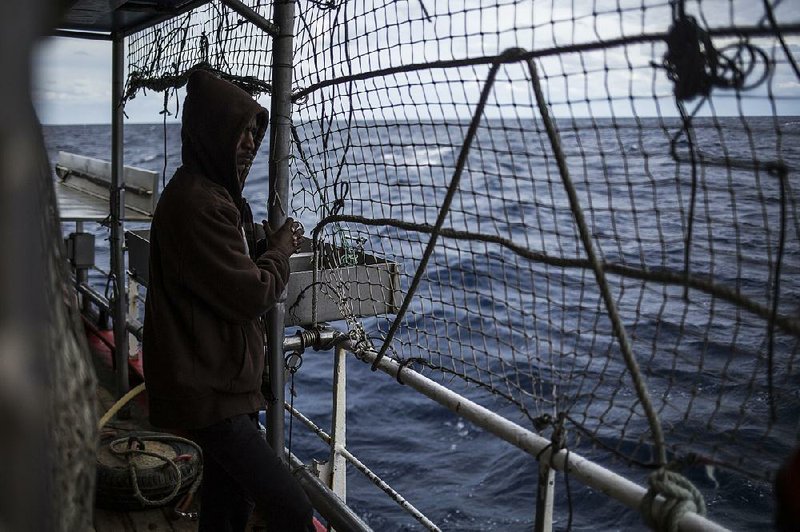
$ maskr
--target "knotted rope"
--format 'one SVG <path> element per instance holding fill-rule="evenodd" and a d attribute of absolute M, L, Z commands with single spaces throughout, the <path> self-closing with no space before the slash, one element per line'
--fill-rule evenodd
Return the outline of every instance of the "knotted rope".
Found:
<path fill-rule="evenodd" d="M 679 473 L 662 467 L 648 478 L 649 488 L 640 505 L 640 509 L 648 526 L 659 531 L 677 532 L 681 518 L 690 511 L 702 516 L 706 515 L 706 506 L 703 496 L 695 486 L 685 477 Z M 655 505 L 658 494 L 667 499 L 660 505 Z"/>

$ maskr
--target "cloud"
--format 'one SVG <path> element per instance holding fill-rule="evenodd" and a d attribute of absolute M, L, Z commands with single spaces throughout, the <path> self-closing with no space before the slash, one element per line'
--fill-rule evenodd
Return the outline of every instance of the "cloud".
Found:
<path fill-rule="evenodd" d="M 451 0 L 447 3 L 423 0 L 432 19 L 425 18 L 421 1 L 367 4 L 364 15 L 354 18 L 345 32 L 344 15 L 337 10 L 322 10 L 305 1 L 298 5 L 304 16 L 297 26 L 295 83 L 298 88 L 350 74 L 409 64 L 495 55 L 512 46 L 539 51 L 647 33 L 667 32 L 673 19 L 670 4 L 661 0 L 619 0 L 611 4 L 586 0 L 563 2 L 538 1 L 485 3 L 478 0 Z M 551 54 L 537 60 L 548 100 L 558 114 L 614 108 L 606 102 L 623 102 L 631 114 L 631 101 L 636 100 L 635 112 L 660 105 L 673 111 L 672 86 L 664 71 L 650 65 L 661 61 L 667 47 L 661 42 L 650 44 L 635 43 L 601 50 Z M 469 114 L 477 100 L 489 67 L 485 66 L 424 70 L 352 83 L 353 99 L 348 98 L 349 83 L 337 85 L 312 93 L 307 106 L 296 107 L 300 120 L 323 112 L 340 118 L 348 115 L 350 103 L 359 110 L 355 118 L 415 119 L 423 114 L 433 118 Z M 44 123 L 88 119 L 110 122 L 110 43 L 57 38 L 44 40 L 35 57 L 34 97 Z M 536 115 L 529 76 L 524 65 L 508 65 L 501 70 L 486 113 L 489 117 L 513 109 L 514 113 Z M 734 24 L 751 25 L 764 19 L 763 5 L 758 2 L 731 4 L 730 0 L 706 0 L 687 4 L 687 9 L 704 27 L 729 27 Z M 780 109 L 797 109 L 800 89 L 793 80 L 782 50 L 771 39 L 753 39 L 754 44 L 768 43 L 768 54 L 774 52 L 779 65 L 771 89 L 783 98 Z M 160 122 L 163 99 L 159 93 L 140 94 L 125 107 L 131 122 Z M 784 0 L 774 10 L 781 24 L 797 23 L 800 16 L 796 0 Z M 800 55 L 800 36 L 785 36 L 793 54 Z M 76 116 L 74 111 L 84 105 L 93 112 Z M 717 47 L 730 43 L 733 39 L 714 39 Z M 766 90 L 751 93 L 767 99 Z M 206 29 L 207 21 L 192 30 Z M 355 15 L 348 7 L 347 18 Z M 236 36 L 247 28 L 238 27 Z"/>
<path fill-rule="evenodd" d="M 32 98 L 41 122 L 45 124 L 73 124 L 110 123 L 112 110 L 111 95 L 111 42 L 54 37 L 45 39 L 38 45 L 33 56 Z M 127 122 L 138 122 L 151 123 L 160 122 L 163 118 L 159 113 L 163 108 L 163 95 L 152 93 L 141 94 L 126 106 Z M 173 115 L 169 120 L 177 120 Z"/>

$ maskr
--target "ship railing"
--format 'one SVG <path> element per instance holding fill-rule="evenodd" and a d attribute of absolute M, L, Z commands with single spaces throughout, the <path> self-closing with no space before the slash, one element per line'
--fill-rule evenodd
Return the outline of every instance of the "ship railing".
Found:
<path fill-rule="evenodd" d="M 294 455 L 287 453 L 288 460 L 308 491 L 316 494 L 315 508 L 323 503 L 328 505 L 326 518 L 334 514 L 342 530 L 370 530 L 347 505 L 347 465 L 352 466 L 427 530 L 441 530 L 434 522 L 354 454 L 346 445 L 347 419 L 347 381 L 346 360 L 349 355 L 371 366 L 377 359 L 378 352 L 357 345 L 345 334 L 329 326 L 323 326 L 284 336 L 283 353 L 302 352 L 309 349 L 334 352 L 332 418 L 330 434 L 300 411 L 285 402 L 285 410 L 330 448 L 329 461 L 304 464 Z M 647 492 L 646 488 L 565 448 L 553 453 L 552 441 L 517 424 L 388 357 L 383 357 L 377 365 L 378 369 L 431 400 L 453 411 L 463 418 L 537 459 L 539 463 L 537 506 L 535 515 L 537 531 L 552 531 L 555 471 L 563 471 L 585 485 L 601 492 L 633 509 L 640 509 Z M 138 356 L 136 347 L 143 337 L 141 323 L 137 320 L 139 296 L 135 272 L 129 272 L 128 285 L 131 306 L 126 325 L 129 335 L 130 356 Z M 681 531 L 721 531 L 725 528 L 694 512 L 687 512 L 677 521 Z M 86 282 L 77 282 L 78 291 L 102 312 L 110 312 L 111 305 L 107 298 Z M 652 505 L 655 515 L 666 511 L 670 502 L 659 494 Z M 101 275 L 103 270 L 94 266 Z"/>
<path fill-rule="evenodd" d="M 640 510 L 648 493 L 646 488 L 572 451 L 565 449 L 554 450 L 551 440 L 521 426 L 388 357 L 382 357 L 376 368 L 437 403 L 448 408 L 470 422 L 534 457 L 539 463 L 539 473 L 536 512 L 536 531 L 552 531 L 555 471 L 563 471 L 583 484 L 601 492 L 635 510 Z M 330 447 L 330 460 L 323 464 L 316 463 L 311 467 L 342 501 L 346 501 L 346 463 L 350 464 L 428 530 L 441 530 L 432 521 L 353 454 L 346 446 L 346 358 L 348 353 L 364 363 L 372 365 L 379 358 L 376 351 L 358 346 L 347 336 L 328 326 L 284 338 L 284 352 L 301 352 L 307 347 L 323 350 L 335 347 L 333 376 L 332 427 L 330 435 L 290 404 L 285 405 L 286 410 Z M 689 510 L 676 520 L 681 531 L 723 531 L 727 529 L 699 514 Z M 650 506 L 650 513 L 657 518 L 674 508 L 674 502 L 657 495 Z"/>

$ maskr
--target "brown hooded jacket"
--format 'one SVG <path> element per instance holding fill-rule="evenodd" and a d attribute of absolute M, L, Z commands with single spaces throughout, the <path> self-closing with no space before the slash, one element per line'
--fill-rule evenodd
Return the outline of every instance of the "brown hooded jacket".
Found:
<path fill-rule="evenodd" d="M 189 78 L 182 120 L 182 164 L 164 190 L 155 212 L 151 230 L 149 283 L 146 302 L 143 350 L 144 372 L 148 391 L 151 423 L 159 427 L 183 429 L 203 428 L 229 416 L 257 411 L 265 403 L 260 391 L 264 359 L 264 334 L 257 318 L 272 307 L 288 281 L 289 273 L 288 257 L 280 250 L 267 251 L 254 261 L 248 254 L 242 231 L 242 214 L 250 214 L 243 199 L 236 164 L 236 148 L 242 132 L 255 115 L 258 128 L 254 141 L 257 151 L 267 127 L 268 113 L 244 91 L 203 71 L 196 71 Z"/>

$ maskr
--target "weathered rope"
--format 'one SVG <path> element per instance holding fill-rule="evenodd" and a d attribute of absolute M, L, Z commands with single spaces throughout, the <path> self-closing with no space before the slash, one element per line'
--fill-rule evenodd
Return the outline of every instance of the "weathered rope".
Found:
<path fill-rule="evenodd" d="M 706 513 L 706 506 L 703 496 L 695 486 L 683 475 L 665 468 L 661 468 L 648 477 L 649 489 L 640 504 L 640 509 L 648 526 L 659 531 L 677 532 L 681 518 L 691 511 L 703 517 Z M 659 507 L 655 503 L 658 494 L 666 499 Z"/>
<path fill-rule="evenodd" d="M 123 105 L 128 101 L 134 98 L 137 92 L 143 89 L 147 89 L 157 92 L 164 92 L 182 87 L 186 84 L 190 75 L 196 70 L 204 70 L 212 73 L 217 76 L 238 86 L 252 95 L 271 94 L 271 84 L 253 76 L 239 76 L 213 67 L 204 61 L 187 69 L 179 74 L 161 76 L 157 78 L 151 77 L 144 73 L 137 71 L 131 72 L 128 78 L 126 90 L 122 100 Z"/>
<path fill-rule="evenodd" d="M 601 263 L 594 252 L 591 233 L 586 223 L 578 196 L 570 176 L 559 135 L 549 114 L 534 60 L 527 60 L 538 107 L 544 123 L 566 192 L 568 196 L 573 216 L 577 225 L 587 258 L 592 268 L 616 336 L 626 365 L 630 373 L 639 400 L 645 412 L 651 431 L 658 461 L 661 465 L 666 463 L 666 452 L 662 428 L 657 414 L 652 404 L 648 389 L 640 370 L 624 325 L 619 314 Z"/>
<path fill-rule="evenodd" d="M 182 480 L 182 475 L 180 469 L 174 460 L 161 453 L 146 450 L 145 444 L 135 436 L 128 436 L 112 441 L 109 445 L 110 450 L 114 455 L 125 457 L 128 464 L 129 474 L 134 491 L 134 496 L 139 502 L 145 506 L 159 506 L 165 504 L 174 498 L 177 494 L 181 486 Z M 141 492 L 138 481 L 137 470 L 134 459 L 138 455 L 145 456 L 149 456 L 163 461 L 175 471 L 176 476 L 176 480 L 172 490 L 168 495 L 160 499 L 152 500 L 145 497 Z M 117 449 L 120 444 L 126 444 L 126 449 Z M 141 448 L 136 447 L 135 444 L 141 445 Z M 147 439 L 157 439 L 155 437 Z"/>
<path fill-rule="evenodd" d="M 763 319 L 770 320 L 773 313 L 772 309 L 758 303 L 737 291 L 719 284 L 707 277 L 691 276 L 687 279 L 684 271 L 678 272 L 662 269 L 654 270 L 645 267 L 641 268 L 610 262 L 600 262 L 605 272 L 629 278 L 655 282 L 667 285 L 687 286 L 734 304 Z M 558 257 L 524 247 L 506 238 L 493 235 L 443 228 L 439 232 L 440 236 L 453 239 L 493 243 L 503 246 L 521 257 L 544 264 L 561 267 L 589 269 L 593 266 L 585 259 Z M 385 226 L 424 233 L 431 233 L 434 227 L 429 224 L 421 224 L 390 218 L 370 218 L 354 215 L 332 215 L 322 219 L 314 228 L 312 232 L 319 233 L 329 224 L 342 221 L 372 226 Z M 800 320 L 789 316 L 775 315 L 774 324 L 783 331 L 800 337 Z"/>
<path fill-rule="evenodd" d="M 773 423 L 777 420 L 777 409 L 774 383 L 775 359 L 775 325 L 778 314 L 780 297 L 781 271 L 785 249 L 787 228 L 786 227 L 788 214 L 787 209 L 787 187 L 788 175 L 785 170 L 773 173 L 779 178 L 780 190 L 780 218 L 779 239 L 774 271 L 773 280 L 772 307 L 768 323 L 767 339 L 768 343 L 767 350 L 768 366 L 767 370 L 768 390 L 768 398 L 770 413 L 770 418 Z"/>
<path fill-rule="evenodd" d="M 101 418 L 98 423 L 98 430 L 100 430 L 131 400 L 140 393 L 145 390 L 146 387 L 144 381 L 122 396 Z"/>
<path fill-rule="evenodd" d="M 358 81 L 404 73 L 437 69 L 467 67 L 499 63 L 513 63 L 517 61 L 564 54 L 585 52 L 612 48 L 634 44 L 654 42 L 663 42 L 669 35 L 664 32 L 655 32 L 565 46 L 554 46 L 525 52 L 523 58 L 510 58 L 501 54 L 460 59 L 444 60 L 421 63 L 412 63 L 339 77 L 318 82 L 296 91 L 292 95 L 292 101 L 296 103 L 307 97 L 312 93 L 327 87 L 354 81 Z M 800 24 L 785 24 L 774 29 L 755 26 L 740 26 L 708 29 L 707 34 L 711 37 L 773 37 L 776 31 L 788 33 L 800 33 Z"/>
<path fill-rule="evenodd" d="M 774 14 L 773 7 L 770 3 L 770 0 L 763 0 L 766 15 L 771 25 L 773 32 L 778 38 L 782 48 L 795 73 L 797 78 L 800 79 L 800 68 L 790 50 L 783 35 L 783 29 L 778 24 Z M 778 1 L 774 4 L 777 5 Z"/>
<path fill-rule="evenodd" d="M 686 14 L 683 0 L 673 0 L 673 22 L 665 39 L 668 49 L 661 64 L 652 63 L 653 66 L 663 68 L 674 85 L 674 94 L 677 101 L 690 100 L 698 96 L 707 97 L 714 88 L 723 88 L 741 90 L 751 89 L 763 83 L 769 76 L 771 65 L 766 53 L 760 48 L 749 43 L 744 36 L 739 36 L 740 42 L 717 49 L 712 42 L 710 33 L 699 25 L 695 18 Z M 756 80 L 746 84 L 759 63 L 764 64 L 764 70 Z"/>
<path fill-rule="evenodd" d="M 109 449 L 114 455 L 126 457 L 131 481 L 136 499 L 145 506 L 161 506 L 172 500 L 178 493 L 183 483 L 183 477 L 180 469 L 175 460 L 161 453 L 147 450 L 142 440 L 149 441 L 171 442 L 182 443 L 193 447 L 201 458 L 198 462 L 198 473 L 184 500 L 191 500 L 202 481 L 202 451 L 198 445 L 189 439 L 171 435 L 148 434 L 140 438 L 135 435 L 131 435 L 112 441 L 109 445 Z M 142 493 L 138 482 L 137 469 L 135 463 L 136 456 L 148 456 L 161 460 L 175 471 L 176 477 L 174 485 L 170 493 L 163 498 L 155 500 L 147 499 Z M 126 445 L 125 449 L 118 448 L 122 444 Z M 142 448 L 134 447 L 137 442 Z"/>
<path fill-rule="evenodd" d="M 174 460 L 160 453 L 146 450 L 140 439 L 134 435 L 130 435 L 123 438 L 119 438 L 109 443 L 109 450 L 116 455 L 125 457 L 128 464 L 131 481 L 136 499 L 145 506 L 157 506 L 162 505 L 174 498 L 180 489 L 183 481 L 180 469 Z M 170 494 L 163 498 L 155 501 L 147 499 L 141 492 L 138 481 L 134 459 L 136 455 L 148 456 L 162 460 L 176 471 L 176 482 Z M 144 439 L 151 441 L 178 442 L 188 445 L 195 449 L 199 458 L 197 476 L 183 500 L 178 506 L 187 507 L 200 485 L 203 471 L 202 450 L 194 441 L 172 435 L 147 434 Z M 142 382 L 119 399 L 101 418 L 98 423 L 98 430 L 100 430 L 131 400 L 146 389 L 146 383 Z M 141 449 L 136 449 L 131 446 L 136 441 L 143 445 Z M 127 449 L 121 449 L 117 447 L 123 443 L 127 445 Z"/>

